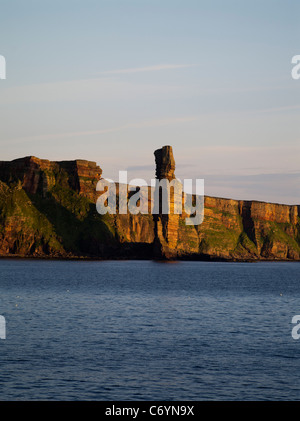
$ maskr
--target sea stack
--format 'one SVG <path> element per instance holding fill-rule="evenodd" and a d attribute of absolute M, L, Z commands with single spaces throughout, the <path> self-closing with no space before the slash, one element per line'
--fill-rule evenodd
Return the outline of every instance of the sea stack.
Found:
<path fill-rule="evenodd" d="M 155 230 L 154 251 L 155 258 L 171 260 L 177 257 L 178 230 L 179 224 L 179 214 L 174 214 L 174 201 L 176 200 L 175 196 L 176 192 L 173 192 L 173 188 L 170 189 L 169 213 L 163 213 L 162 204 L 162 199 L 164 187 L 161 187 L 161 194 L 157 195 L 155 200 L 159 200 L 158 208 L 160 213 L 154 215 Z M 156 165 L 156 180 L 167 180 L 170 182 L 176 180 L 175 173 L 175 162 L 172 147 L 170 146 L 165 146 L 154 152 Z"/>

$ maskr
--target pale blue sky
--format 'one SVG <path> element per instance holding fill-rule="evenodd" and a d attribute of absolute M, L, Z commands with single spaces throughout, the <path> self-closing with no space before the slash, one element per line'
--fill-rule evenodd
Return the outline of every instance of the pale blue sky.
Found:
<path fill-rule="evenodd" d="M 205 194 L 216 196 L 300 204 L 300 146 L 299 142 L 300 82 L 291 78 L 291 57 L 300 53 L 299 38 L 300 1 L 295 0 L 71 0 L 0 0 L 0 53 L 7 58 L 7 80 L 0 80 L 0 130 L 1 160 L 9 160 L 28 155 L 54 160 L 82 158 L 96 161 L 103 169 L 104 177 L 117 179 L 119 170 L 129 169 L 129 178 L 143 178 L 147 180 L 154 176 L 154 150 L 166 144 L 173 146 L 177 166 L 176 175 L 180 178 L 205 178 Z"/>

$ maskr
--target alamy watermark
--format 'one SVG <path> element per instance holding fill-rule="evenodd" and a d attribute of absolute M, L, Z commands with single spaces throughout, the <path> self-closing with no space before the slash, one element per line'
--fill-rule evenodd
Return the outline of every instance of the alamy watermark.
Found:
<path fill-rule="evenodd" d="M 0 339 L 6 339 L 6 321 L 4 316 L 0 315 Z"/>
<path fill-rule="evenodd" d="M 292 324 L 296 324 L 295 325 L 292 330 L 292 338 L 296 340 L 300 339 L 300 332 L 299 334 L 300 328 L 300 315 L 294 315 L 292 319 Z"/>
<path fill-rule="evenodd" d="M 196 179 L 195 188 L 195 195 L 186 191 L 193 192 L 193 179 L 186 179 L 182 182 L 178 179 L 169 180 L 167 179 L 151 179 L 150 187 L 144 179 L 137 178 L 132 180 L 128 183 L 127 176 L 127 171 L 119 171 L 119 182 L 117 183 L 109 179 L 103 179 L 99 180 L 96 187 L 96 191 L 102 192 L 96 203 L 97 212 L 102 215 L 107 214 L 125 214 L 129 213 L 134 215 L 139 214 L 151 214 L 156 215 L 161 214 L 165 215 L 169 214 L 180 215 L 186 213 L 185 221 L 186 225 L 199 225 L 203 222 L 204 216 L 204 179 Z"/>
<path fill-rule="evenodd" d="M 292 59 L 291 63 L 296 65 L 292 68 L 292 70 L 291 74 L 293 79 L 296 80 L 300 79 L 300 55 L 296 55 L 292 57 Z"/>
<path fill-rule="evenodd" d="M 0 55 L 0 79 L 6 79 L 6 60 L 4 56 L 2 55 Z"/>

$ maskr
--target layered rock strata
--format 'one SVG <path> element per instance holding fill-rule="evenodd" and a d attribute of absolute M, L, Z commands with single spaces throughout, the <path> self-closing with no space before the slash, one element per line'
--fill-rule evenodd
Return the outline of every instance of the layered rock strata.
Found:
<path fill-rule="evenodd" d="M 300 260 L 300 233 L 299 216 L 300 206 L 250 201 L 236 200 L 204 196 L 204 220 L 201 225 L 189 226 L 185 223 L 186 214 L 178 215 L 171 212 L 176 198 L 170 200 L 170 214 L 163 215 L 160 208 L 157 215 L 148 214 L 102 215 L 97 214 L 95 203 L 100 193 L 96 191 L 96 185 L 102 174 L 101 168 L 94 162 L 81 160 L 65 161 L 50 161 L 33 157 L 25 157 L 8 162 L 4 161 L 0 162 L 0 256 L 18 256 L 109 259 L 130 258 L 204 259 L 241 260 L 253 261 L 262 260 Z M 155 154 L 157 180 L 166 179 L 170 181 L 175 180 L 175 163 L 171 146 L 167 146 L 157 150 Z"/>
<path fill-rule="evenodd" d="M 11 161 L 0 161 L 0 179 L 9 184 L 16 182 L 28 193 L 33 194 L 41 193 L 44 197 L 56 184 L 69 188 L 90 199 L 95 200 L 97 196 L 96 191 L 96 185 L 102 174 L 102 169 L 94 162 L 83 160 L 53 162 L 48 160 L 36 158 L 32 156 L 22 158 Z"/>

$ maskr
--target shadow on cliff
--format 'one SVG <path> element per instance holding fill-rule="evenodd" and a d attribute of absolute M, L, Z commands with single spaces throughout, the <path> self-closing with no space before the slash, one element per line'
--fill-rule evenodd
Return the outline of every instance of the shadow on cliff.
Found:
<path fill-rule="evenodd" d="M 115 243 L 115 239 L 113 234 L 107 225 L 102 219 L 101 215 L 97 214 L 95 207 L 96 206 L 89 202 L 89 208 L 84 216 L 80 218 L 56 200 L 56 198 L 50 193 L 44 198 L 37 194 L 36 195 L 28 194 L 33 204 L 37 210 L 47 218 L 53 229 L 53 235 L 55 235 L 58 241 L 62 246 L 66 253 L 78 256 L 84 255 L 95 256 L 99 256 L 103 255 L 106 248 L 113 247 Z"/>
<path fill-rule="evenodd" d="M 117 235 L 114 231 L 114 216 L 100 215 L 96 210 L 95 204 L 90 202 L 86 204 L 88 208 L 84 216 L 80 218 L 56 200 L 52 194 L 48 192 L 47 197 L 43 197 L 38 194 L 32 195 L 28 194 L 31 201 L 37 210 L 46 217 L 53 229 L 53 233 L 63 248 L 67 256 L 95 258 L 108 259 L 148 259 L 152 257 L 153 253 L 153 248 L 151 243 L 120 242 Z M 55 250 L 51 250 L 46 243 L 44 250 L 47 255 L 55 254 Z"/>
<path fill-rule="evenodd" d="M 257 246 L 257 241 L 255 235 L 255 233 L 254 222 L 251 216 L 251 202 L 247 201 L 245 201 L 242 206 L 241 212 L 240 212 L 242 220 L 243 229 L 245 233 L 252 242 Z"/>

